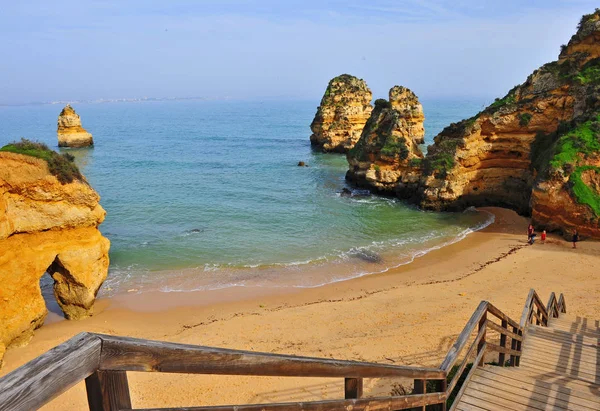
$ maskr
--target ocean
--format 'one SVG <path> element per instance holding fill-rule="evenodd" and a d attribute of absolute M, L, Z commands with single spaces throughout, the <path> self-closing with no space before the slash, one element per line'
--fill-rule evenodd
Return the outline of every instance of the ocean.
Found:
<path fill-rule="evenodd" d="M 311 287 L 380 272 L 408 263 L 432 250 L 457 241 L 490 223 L 492 218 L 489 214 L 476 212 L 454 213 L 425 212 L 395 199 L 372 196 L 347 198 L 338 194 L 347 185 L 344 179 L 347 163 L 344 155 L 314 152 L 309 143 L 310 125 L 319 101 L 169 101 L 118 103 L 74 104 L 84 127 L 94 135 L 95 147 L 80 149 L 59 149 L 71 153 L 92 186 L 99 192 L 107 217 L 100 229 L 111 242 L 109 277 L 100 292 L 101 297 L 127 292 L 204 290 L 238 286 L 280 287 Z M 56 124 L 62 105 L 32 105 L 0 108 L 0 146 L 22 137 L 42 141 L 57 150 Z M 483 101 L 424 100 L 426 144 L 446 125 L 471 116 L 481 109 Z M 298 161 L 304 161 L 309 167 L 297 167 Z"/>

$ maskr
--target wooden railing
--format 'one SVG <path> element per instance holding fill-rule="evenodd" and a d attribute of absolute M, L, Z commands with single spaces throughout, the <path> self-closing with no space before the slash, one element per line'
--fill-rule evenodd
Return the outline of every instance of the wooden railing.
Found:
<path fill-rule="evenodd" d="M 458 389 L 451 411 L 455 407 L 476 367 L 484 363 L 486 351 L 498 352 L 498 365 L 518 366 L 524 333 L 528 324 L 547 325 L 549 315 L 555 317 L 567 310 L 562 293 L 557 301 L 553 292 L 547 306 L 543 306 L 535 291 L 531 289 L 519 324 L 485 300 L 481 302 L 460 334 L 439 368 L 413 367 L 274 354 L 180 344 L 89 333 L 81 333 L 10 373 L 0 379 L 0 410 L 32 410 L 38 408 L 84 379 L 89 407 L 93 411 L 132 410 L 127 371 L 177 373 L 293 377 L 344 378 L 344 399 L 304 402 L 182 408 L 168 408 L 162 410 L 243 411 L 313 410 L 318 411 L 349 410 L 357 411 L 371 409 L 384 410 L 427 409 L 446 410 L 446 401 Z M 409 395 L 362 398 L 363 378 L 409 378 L 414 380 L 414 392 Z M 459 389 L 458 383 L 473 356 L 473 365 Z M 498 345 L 487 337 L 487 331 L 500 333 Z M 448 382 L 448 374 L 457 365 L 453 378 Z M 464 352 L 463 360 L 458 364 L 459 355 Z M 511 357 L 506 363 L 506 355 Z"/>

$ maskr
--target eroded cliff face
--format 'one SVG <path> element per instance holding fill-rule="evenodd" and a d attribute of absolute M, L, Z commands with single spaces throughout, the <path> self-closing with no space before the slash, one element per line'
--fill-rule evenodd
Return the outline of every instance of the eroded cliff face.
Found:
<path fill-rule="evenodd" d="M 85 147 L 93 145 L 93 139 L 91 134 L 82 127 L 80 117 L 70 105 L 66 105 L 62 110 L 58 118 L 58 128 L 57 132 L 58 138 L 58 143 L 59 147 Z"/>
<path fill-rule="evenodd" d="M 26 155 L 0 152 L 0 358 L 6 347 L 28 343 L 33 334 L 34 330 L 43 324 L 47 312 L 40 288 L 40 278 L 47 271 L 54 279 L 54 294 L 67 319 L 80 319 L 92 314 L 95 297 L 108 272 L 108 260 L 109 241 L 101 235 L 97 227 L 104 220 L 105 212 L 98 203 L 100 197 L 83 179 L 64 184 L 51 174 L 46 161 Z"/>
<path fill-rule="evenodd" d="M 360 137 L 362 130 L 370 115 L 372 110 L 371 102 L 372 94 L 365 81 L 344 73 L 330 81 L 310 128 L 313 133 L 310 137 L 311 144 L 325 152 L 336 152 L 345 153 L 353 147 Z"/>
<path fill-rule="evenodd" d="M 600 110 L 600 10 L 583 17 L 577 32 L 561 53 L 558 61 L 546 64 L 529 76 L 526 81 L 473 117 L 447 127 L 436 137 L 420 167 L 418 188 L 398 186 L 399 196 L 409 197 L 423 208 L 438 210 L 460 210 L 470 206 L 495 205 L 510 207 L 524 214 L 532 214 L 536 228 L 570 232 L 577 228 L 582 235 L 600 237 L 598 218 L 600 214 L 599 176 L 600 172 L 600 123 L 597 118 Z M 406 176 L 414 179 L 415 170 L 404 171 L 399 181 Z"/>
<path fill-rule="evenodd" d="M 375 102 L 375 107 L 363 130 L 360 139 L 347 155 L 349 166 L 346 178 L 358 186 L 370 188 L 385 194 L 394 194 L 397 190 L 405 195 L 416 188 L 420 175 L 419 171 L 423 155 L 417 144 L 423 144 L 424 134 L 423 123 L 424 119 L 422 106 L 413 92 L 404 87 L 394 86 L 389 93 L 389 101 L 381 99 Z"/>

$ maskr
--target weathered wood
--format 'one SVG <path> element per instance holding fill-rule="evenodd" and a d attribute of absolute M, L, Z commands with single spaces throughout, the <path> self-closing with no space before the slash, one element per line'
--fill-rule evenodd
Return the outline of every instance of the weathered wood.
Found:
<path fill-rule="evenodd" d="M 535 292 L 534 289 L 530 289 L 530 290 L 527 297 L 520 321 L 520 328 L 523 330 L 529 321 L 532 309 L 532 307 L 534 296 L 533 296 Z"/>
<path fill-rule="evenodd" d="M 27 411 L 37 409 L 91 374 L 97 369 L 100 360 L 101 340 L 95 334 L 81 333 L 13 371 L 0 379 L 0 408 L 4 410 L 18 411 L 22 410 Z"/>
<path fill-rule="evenodd" d="M 567 312 L 567 308 L 565 300 L 563 294 L 561 293 L 559 297 L 558 304 L 559 309 L 561 313 L 565 313 Z"/>
<path fill-rule="evenodd" d="M 480 323 L 481 318 L 486 314 L 488 306 L 488 301 L 482 301 L 478 306 L 465 326 L 443 361 L 440 368 L 445 371 L 449 371 L 457 360 L 459 354 L 463 350 L 476 326 Z"/>
<path fill-rule="evenodd" d="M 519 351 L 513 350 L 509 348 L 503 347 L 502 346 L 487 342 L 487 348 L 493 351 L 506 354 L 518 355 L 521 354 Z"/>
<path fill-rule="evenodd" d="M 518 343 L 522 340 L 522 337 L 517 333 L 519 332 L 518 328 L 513 326 L 513 335 L 515 335 L 520 338 L 511 338 L 511 349 L 518 351 L 517 348 Z M 515 355 L 510 355 L 510 366 L 513 367 L 517 365 L 516 360 L 517 356 Z"/>
<path fill-rule="evenodd" d="M 252 352 L 146 340 L 124 337 L 100 335 L 103 342 L 100 369 L 105 370 L 138 371 L 177 373 L 236 375 L 315 377 L 368 378 L 397 377 L 439 379 L 445 378 L 447 372 L 434 368 L 424 368 L 328 359 Z"/>
<path fill-rule="evenodd" d="M 445 393 L 432 393 L 428 394 L 410 395 L 398 397 L 378 397 L 348 400 L 332 400 L 308 402 L 281 403 L 269 404 L 230 405 L 224 406 L 209 406 L 174 408 L 155 408 L 137 409 L 134 411 L 264 411 L 344 411 L 348 410 L 357 411 L 377 410 L 386 411 L 403 410 L 411 408 L 442 403 L 446 401 L 446 397 Z"/>
<path fill-rule="evenodd" d="M 522 341 L 523 338 L 516 332 L 508 330 L 508 328 L 504 328 L 504 327 L 492 322 L 488 320 L 487 325 L 487 327 L 493 330 L 498 332 L 502 335 L 504 335 L 516 340 Z M 515 328 L 517 327 L 513 327 L 513 329 Z"/>
<path fill-rule="evenodd" d="M 510 331 L 507 330 L 508 324 L 507 320 L 502 320 L 502 325 L 501 329 L 505 331 L 501 332 L 500 339 L 500 344 L 499 344 L 502 348 L 506 348 L 507 335 Z M 499 352 L 499 361 L 498 361 L 500 366 L 504 366 L 505 364 L 505 352 Z"/>
<path fill-rule="evenodd" d="M 549 317 L 554 318 L 558 317 L 559 315 L 557 307 L 557 300 L 554 292 L 553 291 L 550 295 L 549 300 L 547 304 L 546 309 L 547 312 Z"/>
<path fill-rule="evenodd" d="M 477 346 L 477 352 L 478 354 L 483 350 L 485 349 L 486 341 L 487 318 L 487 311 L 481 318 L 478 325 L 479 329 L 479 332 L 483 330 L 483 334 Z M 474 366 L 479 365 L 479 366 L 483 366 L 484 365 L 483 360 L 483 356 L 480 361 L 481 362 L 475 363 L 474 362 Z"/>
<path fill-rule="evenodd" d="M 131 409 L 131 403 L 127 376 L 125 371 L 97 371 L 85 379 L 88 402 L 90 411 L 108 411 L 127 410 Z"/>
<path fill-rule="evenodd" d="M 490 303 L 488 303 L 488 312 L 496 317 L 501 320 L 505 320 L 510 325 L 518 328 L 520 327 L 519 323 L 518 323 L 509 317 L 493 305 Z"/>
<path fill-rule="evenodd" d="M 467 375 L 459 391 L 456 396 L 452 405 L 449 411 L 455 411 L 456 407 L 460 402 L 462 396 L 467 388 L 469 382 L 474 373 L 477 369 L 477 364 L 483 361 L 486 345 L 484 342 L 483 349 L 478 352 L 478 354 L 473 363 L 474 364 Z"/>
<path fill-rule="evenodd" d="M 362 397 L 363 393 L 363 378 L 345 378 L 345 399 L 357 399 Z"/>
<path fill-rule="evenodd" d="M 469 359 L 475 350 L 484 335 L 485 329 L 480 329 L 478 334 L 465 355 L 463 360 L 453 378 L 448 385 L 446 391 L 449 397 L 452 392 L 457 384 L 459 379 L 467 365 Z"/>

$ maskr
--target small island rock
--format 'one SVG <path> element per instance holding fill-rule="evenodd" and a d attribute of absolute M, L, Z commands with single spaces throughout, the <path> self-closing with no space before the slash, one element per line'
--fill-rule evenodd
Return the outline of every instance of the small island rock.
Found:
<path fill-rule="evenodd" d="M 93 139 L 91 134 L 82 127 L 80 117 L 68 103 L 61 112 L 58 118 L 58 128 L 57 132 L 58 138 L 58 147 L 72 147 L 74 148 L 81 147 L 93 146 Z"/>

